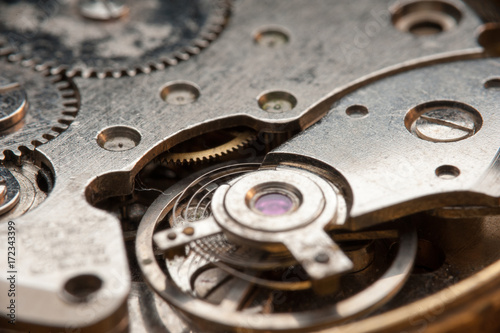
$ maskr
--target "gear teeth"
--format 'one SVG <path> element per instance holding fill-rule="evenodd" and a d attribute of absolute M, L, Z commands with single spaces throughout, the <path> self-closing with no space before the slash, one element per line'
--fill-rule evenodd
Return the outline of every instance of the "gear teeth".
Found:
<path fill-rule="evenodd" d="M 32 60 L 24 60 L 12 61 L 20 58 L 18 54 L 7 57 L 6 64 L 13 64 L 34 72 L 38 72 L 38 75 L 42 76 L 49 82 L 54 85 L 59 92 L 62 100 L 59 109 L 59 116 L 52 121 L 52 127 L 45 133 L 41 133 L 37 135 L 29 142 L 19 144 L 18 146 L 5 149 L 0 156 L 0 161 L 12 161 L 19 164 L 26 157 L 31 155 L 36 148 L 59 136 L 62 132 L 66 130 L 74 120 L 78 113 L 79 105 L 78 93 L 75 87 L 62 73 L 54 74 L 58 70 L 52 70 L 45 66 L 35 65 Z"/>
<path fill-rule="evenodd" d="M 62 66 L 52 67 L 50 69 L 50 73 L 53 75 L 59 75 L 64 73 L 67 69 L 67 68 L 68 67 L 60 65 Z"/>
<path fill-rule="evenodd" d="M 70 98 L 66 100 L 63 104 L 65 106 L 74 106 L 78 104 L 78 100 L 75 98 Z"/>
<path fill-rule="evenodd" d="M 234 135 L 234 138 L 228 142 L 217 147 L 198 152 L 180 153 L 168 153 L 163 157 L 159 159 L 167 163 L 183 167 L 191 165 L 199 165 L 214 162 L 223 157 L 236 152 L 240 149 L 246 147 L 256 140 L 256 134 L 252 131 L 234 131 L 230 130 L 228 132 Z"/>
<path fill-rule="evenodd" d="M 179 51 L 174 54 L 174 55 L 177 59 L 182 60 L 184 61 L 189 59 L 190 56 L 187 52 Z"/>
<path fill-rule="evenodd" d="M 205 34 L 204 33 L 203 38 L 206 40 L 210 42 L 214 41 L 217 37 L 217 34 L 212 32 L 210 32 Z"/>
<path fill-rule="evenodd" d="M 0 47 L 0 56 L 5 56 L 9 54 L 12 50 L 10 48 L 6 47 Z"/>
<path fill-rule="evenodd" d="M 77 107 L 69 106 L 65 108 L 65 110 L 61 113 L 66 116 L 76 117 L 77 113 L 78 113 L 78 109 Z"/>
<path fill-rule="evenodd" d="M 84 75 L 80 72 L 79 71 L 79 70 L 75 68 L 76 69 L 67 70 L 66 72 L 66 76 L 67 74 L 69 78 L 70 77 L 77 76 L 78 73 L 80 75 L 84 77 L 86 76 Z"/>
<path fill-rule="evenodd" d="M 161 57 L 161 61 L 167 66 L 173 66 L 177 64 L 179 62 L 176 59 L 168 57 L 167 59 L 167 57 L 163 57 L 162 59 Z"/>
<path fill-rule="evenodd" d="M 36 71 L 43 71 L 48 70 L 49 66 L 48 68 L 48 65 L 44 64 L 36 64 L 34 68 L 35 68 Z"/>
<path fill-rule="evenodd" d="M 208 41 L 200 39 L 194 41 L 194 44 L 200 48 L 203 49 L 207 47 L 208 47 L 209 43 Z"/>
<path fill-rule="evenodd" d="M 21 62 L 23 59 L 22 55 L 18 53 L 11 53 L 13 54 L 9 54 L 8 59 L 11 62 Z"/>
<path fill-rule="evenodd" d="M 147 74 L 153 71 L 164 70 L 167 66 L 176 66 L 179 62 L 188 60 L 193 56 L 197 55 L 219 36 L 224 29 L 227 23 L 233 6 L 232 5 L 233 0 L 214 0 L 213 8 L 213 12 L 206 25 L 197 37 L 192 40 L 189 45 L 178 51 L 166 57 L 162 57 L 157 61 L 151 61 L 144 65 L 137 64 L 129 66 L 131 68 L 107 68 L 101 69 L 93 67 L 83 68 L 78 65 L 73 66 L 69 65 L 62 65 L 58 64 L 53 61 L 45 61 L 39 58 L 34 55 L 29 58 L 6 45 L 5 39 L 0 39 L 0 56 L 4 55 L 8 55 L 10 60 L 14 62 L 25 61 L 29 62 L 31 67 L 39 71 L 49 70 L 51 75 L 57 75 L 62 74 L 69 78 L 77 77 L 88 78 L 95 77 L 99 79 L 112 78 L 118 78 L 124 76 L 128 76 L 132 77 L 142 73 Z"/>
<path fill-rule="evenodd" d="M 61 90 L 61 93 L 64 98 L 74 98 L 75 96 L 75 92 L 71 90 L 67 89 L 63 90 Z"/>
<path fill-rule="evenodd" d="M 128 69 L 130 70 L 126 70 L 126 73 L 131 77 L 133 77 L 137 74 L 137 70 L 133 69 Z"/>

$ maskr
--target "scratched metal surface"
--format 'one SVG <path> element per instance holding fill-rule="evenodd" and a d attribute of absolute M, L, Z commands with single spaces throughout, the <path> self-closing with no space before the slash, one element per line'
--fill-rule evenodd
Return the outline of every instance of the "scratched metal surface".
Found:
<path fill-rule="evenodd" d="M 74 77 L 73 81 L 78 89 L 79 113 L 69 128 L 57 137 L 34 150 L 34 159 L 47 166 L 56 176 L 55 186 L 47 199 L 34 210 L 16 219 L 21 251 L 18 256 L 19 284 L 19 322 L 57 328 L 90 326 L 106 330 L 127 320 L 125 305 L 131 288 L 130 274 L 120 224 L 117 218 L 91 204 L 108 197 L 132 193 L 135 175 L 150 161 L 179 142 L 211 130 L 239 125 L 275 132 L 305 129 L 327 114 L 335 97 L 349 92 L 366 80 L 404 71 L 406 67 L 417 67 L 453 59 L 482 57 L 482 50 L 476 43 L 476 30 L 482 23 L 477 15 L 461 2 L 452 1 L 464 14 L 456 28 L 441 34 L 422 38 L 396 30 L 390 21 L 389 7 L 393 1 L 379 0 L 332 1 L 320 0 L 306 3 L 298 0 L 258 1 L 242 0 L 234 3 L 228 24 L 220 36 L 199 54 L 173 66 L 132 77 L 126 76 L 118 78 Z M 343 140 L 350 132 L 349 126 L 337 128 L 338 112 L 351 101 L 365 100 L 373 95 L 381 112 L 372 114 L 364 120 L 387 120 L 382 95 L 390 90 L 405 87 L 401 82 L 429 80 L 441 71 L 447 75 L 463 76 L 480 74 L 480 80 L 489 72 L 482 59 L 464 70 L 461 62 L 408 72 L 379 81 L 343 98 L 323 120 L 281 148 L 271 157 L 279 159 L 278 153 L 300 153 L 328 163 L 339 169 L 351 181 L 350 172 L 366 170 L 364 162 L 353 170 L 348 163 L 347 150 L 361 157 L 380 157 L 380 150 L 390 157 L 409 152 L 418 161 L 441 158 L 441 149 L 428 150 L 428 145 L 418 142 L 398 122 L 395 133 L 368 126 L 364 140 L 351 136 L 352 141 Z M 462 167 L 468 180 L 459 184 L 458 189 L 472 188 L 493 160 L 498 146 L 472 145 L 481 139 L 499 142 L 494 127 L 498 119 L 489 103 L 499 100 L 498 94 L 483 92 L 487 99 L 479 100 L 469 97 L 488 121 L 477 135 L 454 146 L 453 156 L 464 149 L 473 149 L 475 162 L 470 158 Z M 404 178 L 398 184 L 410 187 L 417 182 L 429 182 L 417 192 L 414 186 L 405 199 L 392 187 L 384 186 L 382 190 L 388 201 L 382 204 L 372 199 L 382 195 L 377 191 L 357 192 L 362 182 L 353 181 L 354 199 L 353 216 L 363 215 L 389 205 L 431 193 L 457 190 L 457 183 L 445 183 L 437 189 L 431 174 L 421 172 L 408 183 Z M 83 272 L 97 274 L 105 283 L 100 292 L 88 303 L 70 304 L 58 295 L 67 278 Z M 141 137 L 136 146 L 127 151 L 108 151 L 95 142 L 101 130 L 117 126 L 130 128 Z M 192 82 L 200 89 L 200 96 L 194 103 L 186 105 L 169 105 L 159 95 L 166 83 L 178 80 Z M 297 98 L 297 105 L 290 112 L 270 113 L 259 108 L 257 99 L 261 94 L 274 90 L 287 91 Z M 257 30 L 267 26 L 283 26 L 289 34 L 289 42 L 281 47 L 269 49 L 255 43 L 253 37 Z M 344 154 L 331 154 L 332 148 L 324 145 L 325 128 L 346 145 Z M 419 100 L 418 95 L 409 100 L 396 102 L 401 106 L 393 116 L 399 119 L 406 108 Z M 443 84 L 432 90 L 432 96 L 454 97 Z M 4 228 L 0 232 L 0 246 L 4 252 L 6 235 Z M 464 85 L 464 90 L 472 95 L 481 87 Z M 143 327 L 133 320 L 145 320 L 136 313 L 132 318 L 132 327 Z M 383 137 L 399 144 L 387 149 Z M 8 284 L 0 280 L 0 293 L 5 294 Z M 370 165 L 386 169 L 386 164 L 366 161 Z M 372 173 L 370 177 L 373 184 L 383 180 Z M 409 157 L 410 170 L 417 170 Z M 382 128 L 394 128 L 384 122 Z M 176 328 L 183 326 L 172 319 Z M 380 147 L 373 146 L 373 142 L 380 142 Z M 383 185 L 396 183 L 391 179 Z M 372 151 L 365 154 L 362 147 Z M 405 139 L 396 140 L 398 134 Z"/>

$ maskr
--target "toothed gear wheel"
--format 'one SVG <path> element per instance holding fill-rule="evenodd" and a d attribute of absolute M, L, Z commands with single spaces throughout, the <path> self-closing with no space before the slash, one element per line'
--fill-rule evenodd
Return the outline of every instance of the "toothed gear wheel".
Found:
<path fill-rule="evenodd" d="M 242 148 L 246 147 L 252 143 L 256 137 L 255 132 L 251 130 L 223 130 L 211 132 L 187 141 L 175 147 L 163 156 L 162 160 L 168 163 L 185 165 L 196 164 L 215 161 L 227 155 L 235 152 Z M 201 149 L 208 147 L 208 149 Z"/>
<path fill-rule="evenodd" d="M 39 72 L 23 66 L 19 63 L 10 63 L 4 59 L 0 59 L 0 143 L 1 149 L 0 160 L 19 158 L 33 149 L 57 136 L 69 126 L 78 112 L 78 101 L 76 88 L 71 82 L 59 75 L 50 75 L 47 71 Z"/>
<path fill-rule="evenodd" d="M 7 41 L 2 43 L 0 38 L 0 54 L 10 52 L 11 59 L 17 60 L 21 59 L 33 61 L 37 65 L 37 69 L 49 69 L 53 75 L 63 72 L 69 77 L 79 76 L 86 77 L 96 76 L 100 78 L 126 75 L 133 76 L 140 72 L 147 73 L 153 70 L 159 70 L 187 59 L 209 45 L 223 29 L 228 17 L 230 5 L 228 0 L 145 0 L 141 1 L 111 0 L 85 0 L 51 1 L 21 0 L 0 3 L 0 31 Z"/>

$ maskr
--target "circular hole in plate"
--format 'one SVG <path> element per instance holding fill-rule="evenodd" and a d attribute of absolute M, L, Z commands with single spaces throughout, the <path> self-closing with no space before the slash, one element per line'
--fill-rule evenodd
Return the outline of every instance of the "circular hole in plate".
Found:
<path fill-rule="evenodd" d="M 444 179 L 453 179 L 459 176 L 460 175 L 460 171 L 457 167 L 449 165 L 445 165 L 438 167 L 435 171 L 435 173 L 439 178 Z"/>
<path fill-rule="evenodd" d="M 362 118 L 367 116 L 369 112 L 367 107 L 366 107 L 362 105 L 352 105 L 347 108 L 345 112 L 346 112 L 347 115 L 353 118 Z"/>
<path fill-rule="evenodd" d="M 71 278 L 64 284 L 64 291 L 70 300 L 80 302 L 84 302 L 88 300 L 90 296 L 96 292 L 101 289 L 103 282 L 98 276 L 91 274 L 82 274 Z"/>
<path fill-rule="evenodd" d="M 496 89 L 500 88 L 500 78 L 490 78 L 492 79 L 488 79 L 484 84 L 484 86 L 487 90 L 488 89 L 496 88 Z"/>
<path fill-rule="evenodd" d="M 434 35 L 450 30 L 458 25 L 462 17 L 462 12 L 456 7 L 450 3 L 443 1 L 428 1 L 423 0 L 412 2 L 398 6 L 392 11 L 392 24 L 398 29 L 404 32 L 408 32 L 418 36 Z"/>
<path fill-rule="evenodd" d="M 261 109 L 270 113 L 280 113 L 290 111 L 297 105 L 297 99 L 291 94 L 287 92 L 283 91 L 273 91 L 266 93 L 262 94 L 258 99 L 258 104 Z"/>
<path fill-rule="evenodd" d="M 283 46 L 289 43 L 289 33 L 284 29 L 280 27 L 266 27 L 261 29 L 254 35 L 254 39 L 255 43 L 261 46 L 269 48 L 275 48 Z"/>
<path fill-rule="evenodd" d="M 416 35 L 428 35 L 437 34 L 443 31 L 443 26 L 440 24 L 433 22 L 427 21 L 423 21 L 425 22 L 418 22 L 410 27 L 409 28 L 409 32 Z"/>
<path fill-rule="evenodd" d="M 125 126 L 112 126 L 114 127 L 109 127 L 101 131 L 97 136 L 96 140 L 100 147 L 107 150 L 112 151 L 124 151 L 129 150 L 135 147 L 140 143 L 141 137 L 140 133 L 133 128 Z"/>
<path fill-rule="evenodd" d="M 163 100 L 169 104 L 174 105 L 184 105 L 192 103 L 196 101 L 200 96 L 200 91 L 198 87 L 193 83 L 185 81 L 178 81 L 169 83 L 162 88 L 160 95 Z"/>

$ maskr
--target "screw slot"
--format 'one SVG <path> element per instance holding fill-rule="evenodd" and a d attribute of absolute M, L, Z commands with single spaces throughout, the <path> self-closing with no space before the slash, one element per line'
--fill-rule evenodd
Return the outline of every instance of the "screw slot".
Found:
<path fill-rule="evenodd" d="M 290 111 L 296 107 L 297 103 L 297 99 L 291 94 L 287 92 L 281 91 L 274 91 L 265 93 L 258 97 L 258 104 L 262 110 L 266 111 L 270 113 L 281 113 L 285 112 Z"/>
<path fill-rule="evenodd" d="M 101 148 L 111 151 L 124 151 L 129 150 L 135 147 L 140 143 L 141 137 L 140 133 L 135 129 L 130 127 L 122 126 L 112 126 L 114 127 L 109 127 L 101 131 L 98 135 L 96 139 L 97 142 Z"/>
<path fill-rule="evenodd" d="M 476 134 L 482 126 L 482 118 L 479 112 L 472 107 L 466 104 L 454 101 L 434 101 L 421 104 L 411 109 L 405 116 L 405 125 L 410 132 L 419 138 L 427 141 L 436 142 L 453 142 L 463 140 Z"/>
<path fill-rule="evenodd" d="M 392 16 L 392 24 L 398 29 L 404 32 L 408 32 L 418 36 L 435 35 L 452 29 L 459 23 L 462 17 L 461 11 L 456 7 L 450 3 L 443 1 L 436 1 L 422 0 L 413 2 L 394 8 Z"/>
<path fill-rule="evenodd" d="M 184 105 L 192 103 L 196 101 L 200 96 L 200 89 L 193 83 L 185 81 L 175 81 L 177 82 L 172 82 L 163 87 L 160 93 L 162 99 L 169 104 L 174 105 Z"/>
<path fill-rule="evenodd" d="M 436 176 L 440 177 L 439 178 L 447 180 L 456 178 L 460 175 L 460 171 L 457 167 L 449 165 L 445 165 L 438 167 L 435 171 Z"/>
<path fill-rule="evenodd" d="M 87 302 L 94 293 L 101 289 L 103 282 L 98 276 L 91 274 L 82 274 L 69 279 L 64 286 L 64 291 L 69 300 L 76 302 Z"/>

